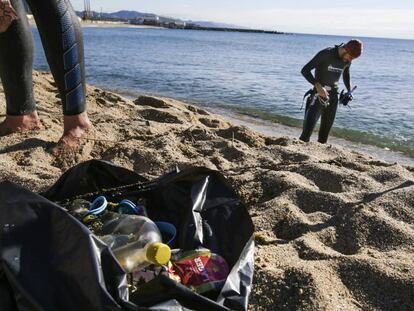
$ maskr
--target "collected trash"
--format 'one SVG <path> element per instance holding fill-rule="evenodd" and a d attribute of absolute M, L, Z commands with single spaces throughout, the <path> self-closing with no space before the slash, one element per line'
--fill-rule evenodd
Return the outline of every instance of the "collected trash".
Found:
<path fill-rule="evenodd" d="M 179 172 L 173 172 L 153 181 L 148 181 L 132 172 L 103 161 L 92 160 L 74 167 L 64 174 L 50 190 L 40 195 L 9 182 L 0 183 L 0 227 L 4 227 L 0 235 L 0 304 L 3 310 L 10 311 L 18 309 L 73 310 L 133 310 L 137 309 L 200 310 L 247 310 L 253 276 L 254 258 L 253 224 L 245 207 L 220 173 L 204 168 L 194 168 Z"/>
<path fill-rule="evenodd" d="M 216 254 L 211 253 L 211 251 L 207 249 L 201 249 L 197 250 L 184 252 L 180 251 L 175 252 L 171 260 L 170 274 L 178 276 L 181 283 L 191 289 L 200 294 L 212 291 L 220 291 L 222 288 L 229 274 L 229 268 L 224 258 Z"/>
<path fill-rule="evenodd" d="M 168 268 L 165 266 L 149 266 L 149 267 L 132 271 L 129 281 L 131 282 L 130 287 L 131 291 L 136 291 L 139 287 L 144 285 L 152 281 L 163 273 L 168 275 Z"/>
<path fill-rule="evenodd" d="M 141 285 L 150 282 L 164 271 L 172 279 L 200 294 L 208 292 L 221 290 L 229 274 L 229 268 L 224 258 L 206 249 L 201 249 L 186 251 L 176 249 L 171 257 L 171 249 L 167 244 L 171 245 L 177 233 L 174 226 L 166 222 L 159 222 L 155 223 L 147 217 L 137 215 L 146 214 L 144 206 L 139 207 L 131 201 L 124 198 L 119 204 L 108 202 L 104 196 L 99 196 L 92 203 L 82 200 L 76 200 L 69 205 L 74 215 L 81 219 L 113 252 L 116 258 L 125 271 L 130 274 L 130 289 L 135 290 Z M 170 235 L 164 245 L 160 229 L 166 234 Z"/>
<path fill-rule="evenodd" d="M 129 215 L 121 215 L 117 218 L 109 221 L 103 224 L 102 228 L 96 233 L 112 250 L 117 259 L 126 272 L 130 273 L 135 269 L 142 269 L 152 264 L 160 266 L 168 264 L 171 256 L 171 251 L 168 245 L 162 243 L 162 236 L 156 224 L 146 217 Z"/>

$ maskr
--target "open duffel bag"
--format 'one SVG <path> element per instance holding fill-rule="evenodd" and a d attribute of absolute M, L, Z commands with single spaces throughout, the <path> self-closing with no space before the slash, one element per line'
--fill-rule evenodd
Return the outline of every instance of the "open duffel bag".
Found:
<path fill-rule="evenodd" d="M 2 263 L 0 269 L 0 310 L 241 310 L 246 310 L 253 277 L 254 255 L 253 224 L 245 207 L 220 173 L 204 168 L 193 168 L 168 174 L 154 181 L 149 181 L 135 173 L 103 161 L 92 160 L 75 167 L 66 172 L 50 190 L 40 195 L 9 182 L 0 183 L 0 247 Z M 222 256 L 230 267 L 230 273 L 220 292 L 203 296 L 164 275 L 158 276 L 133 293 L 129 292 L 127 276 L 109 248 L 84 225 L 65 210 L 63 202 L 77 198 L 92 200 L 103 193 L 113 200 L 144 198 L 148 217 L 155 221 L 168 222 L 176 227 L 177 234 L 173 247 L 182 250 L 192 250 L 202 247 Z"/>

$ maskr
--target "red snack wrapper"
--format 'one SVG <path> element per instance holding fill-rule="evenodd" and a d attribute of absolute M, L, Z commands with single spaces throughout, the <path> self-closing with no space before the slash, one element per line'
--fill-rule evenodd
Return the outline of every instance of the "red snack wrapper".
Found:
<path fill-rule="evenodd" d="M 209 250 L 203 249 L 199 250 L 186 252 L 180 252 L 173 254 L 171 262 L 172 262 L 169 273 L 180 277 L 182 284 L 200 294 L 215 290 L 218 291 L 222 288 L 229 274 L 229 268 L 227 263 L 221 256 L 212 253 Z"/>

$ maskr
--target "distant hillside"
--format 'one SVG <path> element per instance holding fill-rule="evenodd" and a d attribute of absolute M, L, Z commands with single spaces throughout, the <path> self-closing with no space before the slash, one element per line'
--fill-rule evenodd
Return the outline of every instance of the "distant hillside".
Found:
<path fill-rule="evenodd" d="M 111 13 L 105 13 L 109 16 L 108 17 L 120 19 L 135 19 L 142 18 L 146 15 L 148 15 L 148 14 L 135 11 L 131 11 L 124 10 L 120 11 Z"/>

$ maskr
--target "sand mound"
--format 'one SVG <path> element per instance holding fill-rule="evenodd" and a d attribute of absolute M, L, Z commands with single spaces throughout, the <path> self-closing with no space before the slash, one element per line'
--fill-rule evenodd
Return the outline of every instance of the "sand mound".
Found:
<path fill-rule="evenodd" d="M 169 99 L 142 97 L 133 102 L 115 94 L 92 87 L 88 88 L 88 104 L 98 135 L 94 146 L 83 150 L 77 157 L 67 161 L 56 160 L 48 151 L 62 132 L 61 109 L 51 77 L 44 73 L 35 73 L 35 88 L 39 109 L 46 131 L 0 138 L 0 179 L 14 181 L 36 191 L 44 190 L 51 185 L 66 168 L 78 162 L 92 158 L 108 160 L 150 178 L 161 175 L 177 165 L 181 167 L 199 165 L 223 171 L 248 205 L 257 230 L 256 277 L 251 302 L 251 310 L 414 310 L 414 169 L 379 161 L 369 156 L 340 147 L 309 144 L 286 138 L 267 137 L 244 127 L 234 126 L 225 120 L 204 110 Z M 4 99 L 2 95 L 0 109 L 4 113 Z"/>

